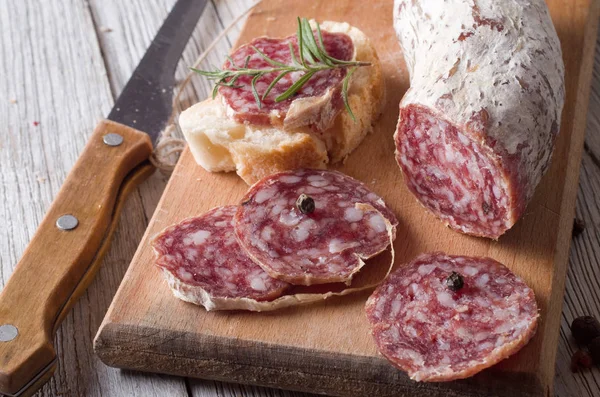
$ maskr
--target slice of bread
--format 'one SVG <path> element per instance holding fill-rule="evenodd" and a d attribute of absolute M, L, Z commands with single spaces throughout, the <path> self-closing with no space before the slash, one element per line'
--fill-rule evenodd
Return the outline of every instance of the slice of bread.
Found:
<path fill-rule="evenodd" d="M 295 128 L 269 125 L 254 125 L 236 122 L 229 115 L 220 95 L 214 99 L 208 99 L 189 108 L 180 115 L 179 123 L 197 163 L 207 170 L 213 172 L 236 171 L 246 183 L 252 184 L 263 177 L 276 172 L 298 168 L 324 168 L 327 164 L 341 161 L 352 152 L 372 129 L 373 124 L 381 112 L 384 100 L 384 88 L 381 65 L 375 50 L 366 35 L 358 29 L 346 23 L 324 22 L 320 25 L 322 30 L 334 33 L 346 33 L 354 43 L 354 60 L 370 62 L 371 66 L 357 68 L 349 79 L 348 100 L 356 120 L 344 109 L 337 114 L 331 127 L 325 131 L 317 132 L 306 125 Z M 289 113 L 305 105 L 292 102 Z"/>

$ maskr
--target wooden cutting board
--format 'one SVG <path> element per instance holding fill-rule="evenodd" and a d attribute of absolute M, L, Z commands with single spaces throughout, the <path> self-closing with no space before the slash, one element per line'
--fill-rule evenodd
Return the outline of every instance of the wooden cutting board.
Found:
<path fill-rule="evenodd" d="M 379 355 L 369 334 L 363 306 L 369 292 L 329 300 L 318 304 L 267 313 L 207 312 L 202 308 L 174 299 L 153 262 L 153 255 L 147 240 L 167 226 L 216 206 L 237 203 L 248 187 L 234 174 L 211 174 L 196 165 L 189 151 L 183 153 L 126 275 L 97 335 L 94 348 L 103 362 L 116 367 L 341 395 L 371 396 L 376 395 L 451 396 L 499 395 L 548 396 L 554 394 L 552 386 L 569 247 L 573 222 L 599 8 L 597 0 L 547 0 L 562 44 L 566 69 L 567 94 L 561 130 L 551 168 L 543 180 L 523 219 L 498 242 L 465 236 L 448 229 L 420 206 L 405 187 L 393 156 L 394 146 L 392 138 L 398 113 L 398 104 L 409 83 L 401 52 L 392 28 L 392 1 L 336 0 L 299 1 L 267 0 L 254 9 L 238 42 L 244 43 L 259 35 L 282 36 L 294 33 L 296 16 L 313 17 L 319 20 L 347 21 L 363 30 L 375 44 L 384 67 L 388 98 L 387 107 L 375 130 L 348 159 L 344 166 L 333 167 L 362 181 L 383 197 L 399 218 L 400 224 L 395 245 L 397 266 L 422 252 L 440 250 L 453 254 L 490 256 L 505 264 L 524 279 L 535 291 L 541 312 L 541 323 L 535 338 L 518 354 L 468 380 L 440 384 L 414 383 Z M 370 261 L 356 282 L 365 283 L 381 274 L 389 254 Z"/>

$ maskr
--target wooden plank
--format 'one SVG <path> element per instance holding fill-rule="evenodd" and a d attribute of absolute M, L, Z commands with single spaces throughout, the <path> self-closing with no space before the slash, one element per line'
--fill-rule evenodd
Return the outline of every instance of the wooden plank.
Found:
<path fill-rule="evenodd" d="M 119 94 L 150 43 L 162 22 L 174 4 L 176 0 L 161 0 L 149 3 L 142 0 L 136 0 L 124 2 L 115 0 L 90 0 L 90 8 L 93 16 L 113 93 L 115 97 Z M 230 2 L 209 1 L 191 37 L 176 71 L 176 78 L 179 83 L 187 76 L 190 67 L 204 50 L 215 38 L 235 17 L 255 3 L 250 0 L 238 0 L 232 8 Z M 140 195 L 147 218 L 151 218 L 168 179 L 168 175 L 158 173 L 152 179 L 140 187 Z M 202 80 L 194 79 L 184 92 L 179 103 L 183 109 L 198 101 L 198 93 L 205 95 L 211 88 Z M 227 41 L 222 41 L 209 56 L 206 63 L 219 64 L 231 46 Z M 239 33 L 239 28 L 232 30 L 230 34 L 234 39 Z"/>
<path fill-rule="evenodd" d="M 216 381 L 196 379 L 190 379 L 190 392 L 193 397 L 239 397 L 239 396 L 254 397 L 316 397 L 317 395 L 291 391 L 275 389 L 246 385 L 225 383 Z"/>
<path fill-rule="evenodd" d="M 562 136 L 557 140 L 557 150 L 561 147 L 561 142 L 568 141 L 568 149 L 554 151 L 552 168 L 560 167 L 565 178 L 563 196 L 560 208 L 561 219 L 558 225 L 559 233 L 557 243 L 562 245 L 557 248 L 554 260 L 554 270 L 551 287 L 552 295 L 548 301 L 549 315 L 545 321 L 544 349 L 542 347 L 541 362 L 542 383 L 545 387 L 547 395 L 553 390 L 554 374 L 560 325 L 560 313 L 563 301 L 566 273 L 575 209 L 577 190 L 583 147 L 593 65 L 593 57 L 598 31 L 598 19 L 600 15 L 600 2 L 593 0 L 586 3 L 588 7 L 587 13 L 568 9 L 574 3 L 557 0 L 555 7 L 549 2 L 551 14 L 561 41 L 566 70 L 565 81 L 567 87 L 576 87 L 575 91 L 567 92 L 563 116 L 568 122 L 561 125 Z M 546 183 L 546 189 L 538 189 L 537 194 L 545 197 L 561 189 Z M 570 23 L 564 24 L 558 21 L 564 21 L 563 15 L 571 13 Z M 572 124 L 567 124 L 570 119 Z"/>
<path fill-rule="evenodd" d="M 113 100 L 93 22 L 86 2 L 80 0 L 39 2 L 0 0 L 0 26 L 4 27 L 0 40 L 0 91 L 4 94 L 0 104 L 0 119 L 4 121 L 0 134 L 0 216 L 4 223 L 0 235 L 0 286 L 6 282 L 19 258 L 96 124 L 112 108 Z M 92 353 L 92 339 L 115 292 L 147 223 L 139 194 L 128 201 L 112 249 L 106 258 L 96 280 L 65 320 L 56 337 L 56 346 L 59 359 L 56 374 L 37 395 L 42 396 L 73 395 L 92 396 L 142 393 L 149 396 L 188 396 L 182 379 L 164 376 L 128 374 L 117 376 L 119 372 L 102 364 Z"/>
<path fill-rule="evenodd" d="M 586 228 L 580 236 L 574 238 L 570 255 L 570 265 L 561 320 L 561 331 L 556 364 L 556 380 L 555 395 L 559 397 L 576 396 L 593 396 L 600 395 L 600 370 L 595 369 L 573 374 L 570 370 L 570 359 L 573 352 L 579 348 L 571 336 L 569 326 L 574 318 L 587 314 L 600 318 L 600 247 L 600 133 L 600 61 L 600 48 L 597 44 L 595 54 L 595 64 L 587 123 L 586 146 L 583 158 L 577 203 L 577 217 L 586 221 Z M 600 31 L 597 39 L 600 43 Z"/>
<path fill-rule="evenodd" d="M 570 231 L 574 209 L 577 176 L 583 136 L 591 60 L 584 57 L 584 44 L 594 40 L 598 14 L 589 12 L 591 1 L 583 0 L 567 8 L 565 0 L 553 0 L 549 2 L 564 49 L 567 72 L 567 105 L 553 165 L 529 208 L 527 216 L 499 243 L 469 238 L 445 229 L 421 210 L 404 187 L 391 155 L 393 149 L 390 137 L 396 118 L 396 105 L 407 85 L 406 74 L 397 69 L 402 62 L 391 26 L 384 25 L 391 12 L 390 2 L 350 4 L 342 1 L 317 1 L 302 4 L 302 14 L 326 19 L 345 20 L 360 27 L 374 39 L 385 66 L 390 106 L 376 130 L 349 159 L 342 170 L 365 181 L 375 180 L 373 188 L 393 206 L 404 224 L 396 243 L 398 263 L 422 251 L 441 249 L 454 253 L 489 255 L 505 263 L 524 278 L 536 291 L 544 320 L 534 340 L 521 353 L 471 380 L 443 385 L 415 385 L 378 356 L 367 332 L 362 307 L 366 294 L 308 307 L 287 310 L 276 314 L 208 313 L 165 296 L 169 293 L 158 272 L 148 270 L 153 257 L 147 244 L 143 241 L 107 316 L 97 342 L 97 351 L 108 364 L 146 370 L 275 385 L 283 387 L 346 393 L 366 393 L 388 388 L 397 393 L 419 393 L 423 395 L 470 394 L 476 390 L 496 393 L 547 394 L 551 390 Z M 247 188 L 234 175 L 208 174 L 195 165 L 189 153 L 185 152 L 150 225 L 146 238 L 167 225 L 213 206 L 236 202 Z M 301 12 L 291 4 L 274 0 L 261 3 L 242 35 L 242 41 L 266 33 L 280 35 L 292 32 L 293 26 L 287 22 Z M 378 167 L 363 168 L 361 159 L 379 157 Z M 369 266 L 374 268 L 383 264 L 376 260 Z M 376 168 L 391 172 L 377 173 Z M 374 153 L 391 153 L 380 157 Z M 197 200 L 183 199 L 193 195 Z"/>

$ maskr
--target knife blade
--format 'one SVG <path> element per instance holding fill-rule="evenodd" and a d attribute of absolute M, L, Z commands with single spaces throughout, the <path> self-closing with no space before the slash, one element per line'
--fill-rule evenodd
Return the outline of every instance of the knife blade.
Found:
<path fill-rule="evenodd" d="M 179 0 L 175 5 L 150 45 L 141 61 L 136 68 L 108 116 L 109 119 L 142 131 L 149 135 L 155 144 L 170 117 L 172 112 L 172 97 L 175 84 L 175 69 L 191 34 L 208 0 Z"/>
<path fill-rule="evenodd" d="M 173 89 L 175 85 L 175 70 L 184 49 L 206 5 L 207 0 L 178 0 L 162 25 L 107 118 L 99 123 L 23 254 L 13 273 L 0 294 L 0 394 L 21 397 L 32 394 L 50 379 L 57 363 L 53 340 L 58 327 L 72 306 L 92 280 L 107 250 L 126 196 L 155 170 L 148 161 L 156 142 L 171 115 Z"/>

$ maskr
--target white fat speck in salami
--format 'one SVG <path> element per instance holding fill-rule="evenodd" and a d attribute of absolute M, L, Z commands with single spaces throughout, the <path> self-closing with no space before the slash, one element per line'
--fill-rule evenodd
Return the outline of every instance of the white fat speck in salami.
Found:
<path fill-rule="evenodd" d="M 496 239 L 513 226 L 522 215 L 536 188 L 549 166 L 560 124 L 565 95 L 564 74 L 561 46 L 544 0 L 394 0 L 394 24 L 410 75 L 411 85 L 400 103 L 399 118 L 395 135 L 396 159 L 403 172 L 408 187 L 421 203 L 452 228 L 465 233 Z"/>
<path fill-rule="evenodd" d="M 269 176 L 256 183 L 244 197 L 235 217 L 234 226 L 238 240 L 251 258 L 273 277 L 298 285 L 307 285 L 340 282 L 349 283 L 354 275 L 364 265 L 363 261 L 383 251 L 390 243 L 387 223 L 391 225 L 393 237 L 398 221 L 380 197 L 368 190 L 361 182 L 338 172 L 307 169 L 283 172 Z M 297 208 L 296 202 L 301 194 L 307 194 L 315 201 L 314 211 L 306 214 Z M 277 217 L 270 216 L 274 206 L 283 206 Z M 335 190 L 312 190 L 316 186 L 335 186 Z"/>
<path fill-rule="evenodd" d="M 533 291 L 505 266 L 490 258 L 448 256 L 442 253 L 424 254 L 392 273 L 374 292 L 366 303 L 366 311 L 376 345 L 381 353 L 395 366 L 407 372 L 412 379 L 419 381 L 447 381 L 465 378 L 493 365 L 520 350 L 534 336 L 539 315 Z M 447 280 L 452 271 L 461 275 L 464 285 L 456 291 L 448 287 Z"/>
<path fill-rule="evenodd" d="M 246 308 L 247 300 L 266 301 L 280 297 L 288 288 L 289 284 L 271 277 L 248 257 L 235 238 L 233 226 L 233 217 L 237 210 L 236 206 L 216 207 L 202 216 L 188 219 L 163 231 L 151 242 L 157 258 L 155 263 L 161 268 L 176 296 L 188 301 L 205 306 L 207 310 L 217 309 Z M 264 227 L 262 237 L 268 240 L 274 231 Z M 243 298 L 246 302 L 238 302 Z"/>

